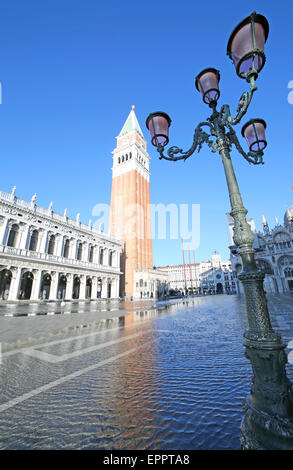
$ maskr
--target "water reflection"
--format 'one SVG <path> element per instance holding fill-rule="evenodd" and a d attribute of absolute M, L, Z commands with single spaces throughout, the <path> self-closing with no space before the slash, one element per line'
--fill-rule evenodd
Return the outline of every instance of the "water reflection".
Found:
<path fill-rule="evenodd" d="M 123 307 L 121 303 L 100 305 L 88 304 L 62 305 L 61 310 L 76 314 L 0 318 L 0 334 L 5 341 L 18 339 L 18 349 L 23 339 L 36 355 L 32 356 L 21 352 L 14 354 L 10 343 L 9 356 L 4 354 L 0 374 L 0 448 L 53 449 L 240 449 L 240 425 L 242 417 L 242 399 L 249 393 L 250 363 L 243 355 L 242 336 L 246 326 L 245 306 L 241 298 L 229 296 L 213 296 L 213 298 L 196 298 L 175 304 L 131 302 Z M 286 326 L 285 338 L 288 342 L 293 336 L 293 305 L 285 305 L 283 314 L 279 298 L 275 311 L 277 315 L 283 315 Z M 1 404 L 49 384 L 51 388 L 42 391 L 2 412 Z M 55 305 L 47 305 L 47 313 L 56 311 Z M 264 365 L 258 362 L 256 368 L 264 370 Z M 38 356 L 38 351 L 44 353 L 51 362 L 45 356 Z M 13 334 L 9 337 L 9 327 Z M 276 377 L 278 371 L 276 358 Z"/>

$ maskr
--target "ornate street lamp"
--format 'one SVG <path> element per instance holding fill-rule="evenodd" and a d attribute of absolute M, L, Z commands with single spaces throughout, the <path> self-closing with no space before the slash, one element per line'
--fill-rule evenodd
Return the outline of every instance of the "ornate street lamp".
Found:
<path fill-rule="evenodd" d="M 163 146 L 163 147 L 167 145 L 169 141 L 168 135 L 169 131 L 169 127 L 171 123 L 171 120 L 167 114 L 162 112 L 156 112 L 149 115 L 147 119 L 146 124 L 150 132 L 152 144 L 155 146 Z"/>
<path fill-rule="evenodd" d="M 238 76 L 245 79 L 250 85 L 250 92 L 244 92 L 239 101 L 236 116 L 232 117 L 229 106 L 224 104 L 219 112 L 216 108 L 220 93 L 218 84 L 220 75 L 216 69 L 205 69 L 195 79 L 196 88 L 202 95 L 203 101 L 212 108 L 212 115 L 195 128 L 192 146 L 186 152 L 175 146 L 170 147 L 164 156 L 164 147 L 169 140 L 168 133 L 171 120 L 165 113 L 159 112 L 150 114 L 146 122 L 147 126 L 151 133 L 152 144 L 157 147 L 160 157 L 170 161 L 185 160 L 196 151 L 200 151 L 204 142 L 210 147 L 212 152 L 217 152 L 221 155 L 228 187 L 231 206 L 231 215 L 234 220 L 234 231 L 233 238 L 241 256 L 243 268 L 238 278 L 242 282 L 245 296 L 248 322 L 248 329 L 244 334 L 245 354 L 252 364 L 253 374 L 251 392 L 244 402 L 245 414 L 241 424 L 241 446 L 245 449 L 293 449 L 293 398 L 292 385 L 286 375 L 285 367 L 287 359 L 284 351 L 285 347 L 279 334 L 274 331 L 271 325 L 263 284 L 265 274 L 257 268 L 253 250 L 254 235 L 246 219 L 247 211 L 243 205 L 230 154 L 233 145 L 247 161 L 256 165 L 263 164 L 263 151 L 267 144 L 265 137 L 266 123 L 261 119 L 252 119 L 243 126 L 242 133 L 248 144 L 250 150 L 246 153 L 243 149 L 232 126 L 239 123 L 246 113 L 256 88 L 255 81 L 265 62 L 264 45 L 268 36 L 269 26 L 265 17 L 254 12 L 236 27 L 228 42 L 227 52 L 234 62 Z"/>
<path fill-rule="evenodd" d="M 265 17 L 255 12 L 253 12 L 250 16 L 244 19 L 233 31 L 229 39 L 227 47 L 227 54 L 232 60 L 236 69 L 238 76 L 242 78 L 246 78 L 252 74 L 256 77 L 263 67 L 265 63 L 264 45 L 267 39 L 269 30 L 269 24 Z"/>
<path fill-rule="evenodd" d="M 220 94 L 218 85 L 220 78 L 220 72 L 213 68 L 209 68 L 202 71 L 196 78 L 195 84 L 198 91 L 202 93 L 203 97 L 203 101 L 211 106 L 215 102 L 216 104 L 219 98 Z"/>
<path fill-rule="evenodd" d="M 242 136 L 246 138 L 248 144 L 251 151 L 260 151 L 264 149 L 267 145 L 265 137 L 265 133 L 266 125 L 265 121 L 261 119 L 252 119 L 246 123 L 242 128 Z"/>

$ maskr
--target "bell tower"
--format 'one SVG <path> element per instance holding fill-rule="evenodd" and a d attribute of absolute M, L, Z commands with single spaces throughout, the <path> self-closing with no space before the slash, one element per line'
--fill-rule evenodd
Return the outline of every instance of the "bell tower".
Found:
<path fill-rule="evenodd" d="M 130 297 L 134 292 L 134 270 L 153 269 L 151 222 L 149 181 L 150 177 L 149 166 L 150 158 L 146 150 L 146 142 L 134 111 L 135 107 L 133 106 L 117 139 L 117 145 L 113 152 L 112 183 L 110 217 L 110 233 L 114 236 L 118 236 L 122 243 L 120 268 L 123 273 L 120 282 L 120 295 Z"/>

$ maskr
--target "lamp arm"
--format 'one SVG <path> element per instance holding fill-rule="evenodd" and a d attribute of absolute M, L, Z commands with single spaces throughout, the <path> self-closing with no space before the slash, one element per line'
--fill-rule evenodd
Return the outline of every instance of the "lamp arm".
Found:
<path fill-rule="evenodd" d="M 204 142 L 208 144 L 208 145 L 212 150 L 212 152 L 216 152 L 217 150 L 215 143 L 208 139 L 213 135 L 215 137 L 214 129 L 213 125 L 208 122 L 201 122 L 196 128 L 194 132 L 193 143 L 189 150 L 185 152 L 181 149 L 179 147 L 175 146 L 170 147 L 167 151 L 167 156 L 164 155 L 164 146 L 158 145 L 157 150 L 160 154 L 160 159 L 164 159 L 170 161 L 185 160 L 191 156 L 197 149 L 198 153 L 201 149 Z M 201 129 L 204 126 L 209 126 L 210 130 L 210 135 Z M 182 154 L 179 156 L 174 156 L 177 154 Z"/>
<path fill-rule="evenodd" d="M 227 126 L 229 130 L 226 134 L 230 142 L 234 144 L 239 153 L 250 163 L 251 163 L 255 165 L 260 164 L 264 164 L 263 159 L 263 151 L 261 151 L 261 150 L 257 152 L 251 151 L 247 153 L 244 151 L 233 128 L 228 124 Z"/>
<path fill-rule="evenodd" d="M 239 123 L 244 115 L 245 115 L 252 99 L 254 93 L 257 89 L 256 83 L 253 75 L 249 78 L 250 86 L 250 90 L 248 93 L 247 91 L 242 94 L 239 100 L 237 109 L 237 113 L 235 117 L 231 117 L 230 109 L 228 105 L 224 105 L 221 110 L 221 115 L 224 120 L 231 125 L 235 125 Z"/>

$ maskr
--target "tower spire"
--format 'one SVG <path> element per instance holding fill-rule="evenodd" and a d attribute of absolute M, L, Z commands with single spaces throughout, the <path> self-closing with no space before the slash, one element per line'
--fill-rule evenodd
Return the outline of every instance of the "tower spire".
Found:
<path fill-rule="evenodd" d="M 267 235 L 271 232 L 270 231 L 268 224 L 264 215 L 262 215 L 262 222 L 264 234 Z"/>
<path fill-rule="evenodd" d="M 289 208 L 287 208 L 286 213 L 286 214 L 288 221 L 292 221 L 293 217 L 291 212 Z"/>
<path fill-rule="evenodd" d="M 144 138 L 142 131 L 135 114 L 135 105 L 131 105 L 131 110 L 120 132 L 119 137 L 120 137 L 132 131 L 136 130 L 140 135 L 140 136 Z"/>

